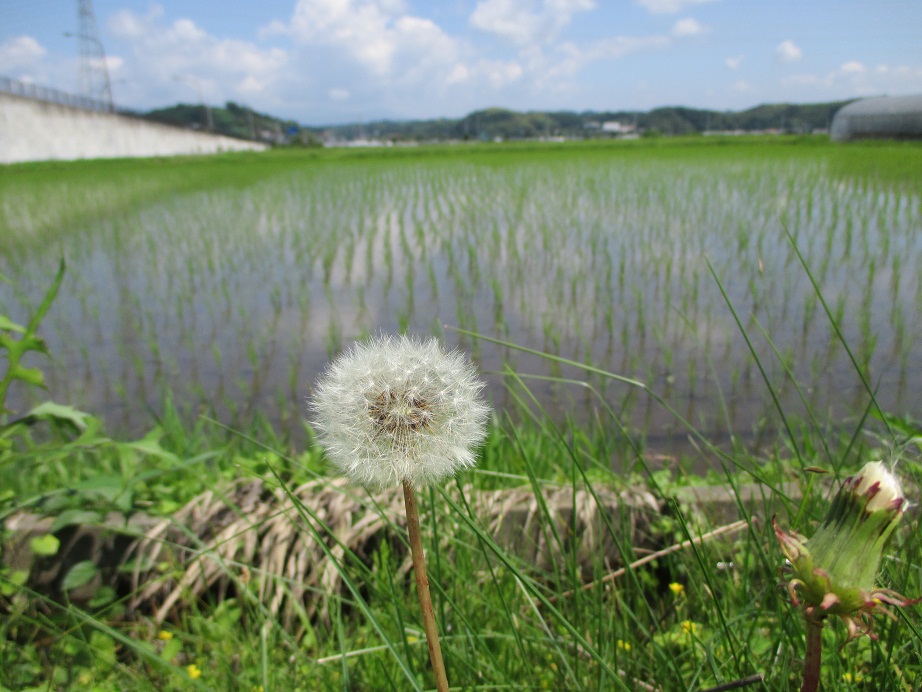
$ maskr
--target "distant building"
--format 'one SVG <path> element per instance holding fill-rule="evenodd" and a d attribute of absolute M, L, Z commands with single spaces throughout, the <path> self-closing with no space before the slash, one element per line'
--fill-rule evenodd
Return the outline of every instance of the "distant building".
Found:
<path fill-rule="evenodd" d="M 601 124 L 601 129 L 604 133 L 617 135 L 635 133 L 636 127 L 632 124 L 626 124 L 619 121 L 607 121 Z"/>
<path fill-rule="evenodd" d="M 836 141 L 844 141 L 869 138 L 888 139 L 922 139 L 922 95 L 871 98 L 853 102 L 843 107 L 835 114 L 830 131 L 830 138 Z"/>

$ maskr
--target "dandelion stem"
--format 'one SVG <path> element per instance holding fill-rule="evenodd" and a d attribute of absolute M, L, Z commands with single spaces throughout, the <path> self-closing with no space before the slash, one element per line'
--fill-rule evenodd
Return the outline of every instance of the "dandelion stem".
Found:
<path fill-rule="evenodd" d="M 822 633 L 824 622 L 823 617 L 816 617 L 813 612 L 813 608 L 808 608 L 805 613 L 806 625 L 806 649 L 804 665 L 804 674 L 801 692 L 814 692 L 819 689 L 822 650 Z"/>
<path fill-rule="evenodd" d="M 418 597 L 432 666 L 436 681 L 436 687 L 439 692 L 447 692 L 449 687 L 439 642 L 433 607 L 430 594 L 420 531 L 419 516 L 415 493 L 412 484 L 407 480 L 403 480 L 403 489 L 407 518 L 407 526 L 414 570 L 416 578 Z"/>

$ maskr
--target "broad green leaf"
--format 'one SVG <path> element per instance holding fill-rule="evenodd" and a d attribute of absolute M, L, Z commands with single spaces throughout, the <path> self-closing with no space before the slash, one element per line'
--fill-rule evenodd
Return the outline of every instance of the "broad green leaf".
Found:
<path fill-rule="evenodd" d="M 84 430 L 87 425 L 87 420 L 90 415 L 71 406 L 59 404 L 52 402 L 45 402 L 33 408 L 27 415 L 43 420 L 52 420 L 66 422 L 70 423 L 79 430 Z"/>
<path fill-rule="evenodd" d="M 152 439 L 148 436 L 143 439 L 125 444 L 124 446 L 145 455 L 152 456 L 175 463 L 179 462 L 178 457 L 174 454 L 162 448 L 158 439 Z"/>
<path fill-rule="evenodd" d="M 44 374 L 39 368 L 26 368 L 19 366 L 13 367 L 10 374 L 13 379 L 18 379 L 34 386 L 45 387 Z"/>
<path fill-rule="evenodd" d="M 117 498 L 125 494 L 127 489 L 124 478 L 114 475 L 101 474 L 80 482 L 74 485 L 73 489 L 79 491 L 84 491 L 97 493 L 110 502 L 115 502 Z"/>
<path fill-rule="evenodd" d="M 56 555 L 60 547 L 60 540 L 53 535 L 49 534 L 30 539 L 30 549 L 35 555 L 50 556 Z"/>
<path fill-rule="evenodd" d="M 61 512 L 56 518 L 51 527 L 51 531 L 54 532 L 67 526 L 85 524 L 96 524 L 100 522 L 102 518 L 100 513 L 88 510 L 73 509 Z"/>
<path fill-rule="evenodd" d="M 90 582 L 98 573 L 98 569 L 96 565 L 93 561 L 87 560 L 74 564 L 63 579 L 62 588 L 67 591 L 83 586 Z"/>
<path fill-rule="evenodd" d="M 102 607 L 111 603 L 117 598 L 117 593 L 113 587 L 109 586 L 101 586 L 94 594 L 90 601 L 88 602 L 88 606 L 92 608 L 97 608 Z"/>

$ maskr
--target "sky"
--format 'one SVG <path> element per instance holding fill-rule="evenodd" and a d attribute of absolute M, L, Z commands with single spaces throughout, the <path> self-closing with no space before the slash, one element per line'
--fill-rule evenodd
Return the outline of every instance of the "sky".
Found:
<path fill-rule="evenodd" d="M 270 114 L 314 126 L 385 119 L 457 118 L 482 108 L 585 111 L 647 110 L 665 105 L 740 111 L 764 103 L 812 103 L 868 96 L 922 94 L 922 0 L 344 0 L 96 0 L 92 3 L 99 40 L 104 48 L 114 100 L 121 107 L 144 110 L 185 102 L 218 105 L 230 100 Z M 77 0 L 0 0 L 0 75 L 72 92 L 81 92 Z"/>

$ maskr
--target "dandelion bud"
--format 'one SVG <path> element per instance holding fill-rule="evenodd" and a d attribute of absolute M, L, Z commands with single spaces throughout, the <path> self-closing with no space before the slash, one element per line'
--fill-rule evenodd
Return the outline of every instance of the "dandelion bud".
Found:
<path fill-rule="evenodd" d="M 318 437 L 332 463 L 353 481 L 368 487 L 381 487 L 408 482 L 417 487 L 442 480 L 475 463 L 474 449 L 484 440 L 489 409 L 480 396 L 483 384 L 466 358 L 460 352 L 445 352 L 435 339 L 421 341 L 405 336 L 382 336 L 365 343 L 358 343 L 334 360 L 319 380 L 311 406 Z"/>
<path fill-rule="evenodd" d="M 856 474 L 845 481 L 833 501 L 827 516 L 814 535 L 808 540 L 794 533 L 782 530 L 773 519 L 774 529 L 784 554 L 791 563 L 793 577 L 788 583 L 788 589 L 794 603 L 803 602 L 813 618 L 820 619 L 830 615 L 841 616 L 848 626 L 849 640 L 863 633 L 870 634 L 870 614 L 876 612 L 893 616 L 882 604 L 908 605 L 916 602 L 889 590 L 875 588 L 874 584 L 884 548 L 908 505 L 899 481 L 882 462 L 869 462 Z"/>

